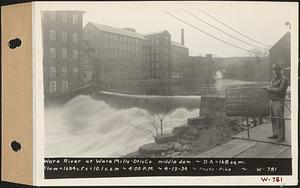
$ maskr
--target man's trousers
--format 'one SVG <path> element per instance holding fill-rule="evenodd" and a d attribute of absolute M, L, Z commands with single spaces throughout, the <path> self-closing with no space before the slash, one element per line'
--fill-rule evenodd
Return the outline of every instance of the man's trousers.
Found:
<path fill-rule="evenodd" d="M 285 102 L 284 101 L 280 101 L 272 100 L 271 103 L 271 116 L 275 118 L 271 118 L 272 126 L 273 136 L 278 136 L 279 139 L 285 139 L 285 126 L 284 113 Z"/>

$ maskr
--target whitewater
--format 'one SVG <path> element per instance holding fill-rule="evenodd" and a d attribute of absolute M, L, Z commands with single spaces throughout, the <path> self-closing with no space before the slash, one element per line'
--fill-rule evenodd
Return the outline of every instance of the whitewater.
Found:
<path fill-rule="evenodd" d="M 153 125 L 158 123 L 155 115 L 144 108 L 139 107 L 117 108 L 107 103 L 103 100 L 86 95 L 81 95 L 72 99 L 64 105 L 48 107 L 45 110 L 45 132 L 46 134 L 45 157 L 119 157 L 137 150 L 143 144 L 154 142 L 155 129 Z M 171 132 L 172 128 L 186 123 L 187 119 L 199 115 L 199 108 L 179 107 L 172 110 L 164 119 L 164 133 Z M 189 98 L 180 96 L 179 99 Z"/>

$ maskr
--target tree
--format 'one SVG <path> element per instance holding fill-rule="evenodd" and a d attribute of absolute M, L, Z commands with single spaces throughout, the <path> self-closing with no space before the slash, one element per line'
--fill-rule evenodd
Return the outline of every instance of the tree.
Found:
<path fill-rule="evenodd" d="M 154 103 L 155 105 L 153 106 L 154 112 L 154 116 L 158 118 L 159 122 L 160 130 L 160 134 L 162 134 L 164 133 L 163 129 L 164 127 L 163 122 L 166 116 L 171 113 L 173 100 L 174 96 L 161 96 L 159 97 L 159 101 L 158 103 Z"/>
<path fill-rule="evenodd" d="M 164 134 L 164 126 L 165 126 L 164 122 L 167 116 L 171 116 L 172 108 L 174 97 L 174 96 L 169 94 L 171 93 L 166 83 L 170 82 L 158 81 L 155 86 L 156 88 L 156 94 L 158 94 L 153 96 L 149 96 L 148 95 L 149 99 L 145 99 L 146 103 L 145 106 L 147 106 L 148 112 L 142 111 L 144 110 L 139 110 L 138 116 L 144 118 L 145 122 L 145 126 L 141 125 L 137 125 L 136 123 L 131 123 L 129 124 L 151 136 L 155 137 L 161 134 Z"/>

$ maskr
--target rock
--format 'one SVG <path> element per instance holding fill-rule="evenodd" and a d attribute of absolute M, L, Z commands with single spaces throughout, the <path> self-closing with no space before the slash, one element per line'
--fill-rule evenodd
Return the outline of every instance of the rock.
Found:
<path fill-rule="evenodd" d="M 185 124 L 174 128 L 173 131 L 174 134 L 180 135 L 188 131 L 190 127 L 187 125 Z"/>
<path fill-rule="evenodd" d="M 154 155 L 156 154 L 152 154 L 148 157 L 153 158 L 157 157 Z"/>
<path fill-rule="evenodd" d="M 175 143 L 174 148 L 175 151 L 181 151 L 182 149 L 182 145 L 179 143 Z"/>
<path fill-rule="evenodd" d="M 173 143 L 170 143 L 168 147 L 170 148 L 168 149 L 174 149 L 175 142 L 171 142 Z"/>
<path fill-rule="evenodd" d="M 155 143 L 152 143 L 143 145 L 139 148 L 139 152 L 142 154 L 157 154 L 165 151 L 168 150 L 168 145 L 166 144 L 159 144 Z"/>
<path fill-rule="evenodd" d="M 190 146 L 186 144 L 186 146 L 185 144 L 182 148 L 183 151 L 187 151 L 191 149 L 191 147 Z"/>
<path fill-rule="evenodd" d="M 170 134 L 163 134 L 155 137 L 155 142 L 159 144 L 169 142 L 175 141 L 178 137 L 179 136 L 173 133 Z"/>
<path fill-rule="evenodd" d="M 207 118 L 206 117 L 202 117 L 198 116 L 200 117 L 188 118 L 187 121 L 188 125 L 199 125 L 204 122 L 205 122 Z"/>
<path fill-rule="evenodd" d="M 130 153 L 125 155 L 126 158 L 135 158 L 141 155 L 140 154 L 137 150 L 137 152 Z"/>
<path fill-rule="evenodd" d="M 177 156 L 181 154 L 181 152 L 175 152 L 171 155 L 173 156 Z"/>
<path fill-rule="evenodd" d="M 185 139 L 181 139 L 180 142 L 182 144 L 187 144 L 189 141 Z"/>

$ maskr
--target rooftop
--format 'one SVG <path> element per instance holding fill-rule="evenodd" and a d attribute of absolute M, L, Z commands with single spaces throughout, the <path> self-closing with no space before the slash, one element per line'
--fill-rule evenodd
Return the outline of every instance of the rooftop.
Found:
<path fill-rule="evenodd" d="M 164 32 L 166 32 L 166 30 L 161 30 L 163 31 L 158 31 L 144 34 L 145 36 L 152 35 L 160 34 Z"/>
<path fill-rule="evenodd" d="M 102 31 L 116 34 L 130 37 L 134 38 L 143 39 L 143 40 L 145 39 L 144 35 L 131 31 L 124 29 L 113 27 L 109 26 L 96 23 L 90 22 L 87 24 L 91 24 L 93 25 L 97 28 Z"/>

